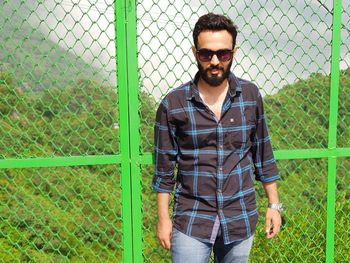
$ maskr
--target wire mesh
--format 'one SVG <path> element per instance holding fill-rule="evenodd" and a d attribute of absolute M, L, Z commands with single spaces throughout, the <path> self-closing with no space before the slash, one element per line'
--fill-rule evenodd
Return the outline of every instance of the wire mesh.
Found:
<path fill-rule="evenodd" d="M 121 154 L 119 138 L 119 118 L 116 71 L 115 21 L 121 17 L 115 17 L 114 0 L 82 1 L 65 0 L 61 1 L 46 0 L 40 1 L 0 0 L 0 159 Z M 191 34 L 194 24 L 200 15 L 209 12 L 222 13 L 232 18 L 239 30 L 237 42 L 239 49 L 232 69 L 236 75 L 254 81 L 260 88 L 263 95 L 274 149 L 326 149 L 328 144 L 329 108 L 329 97 L 333 7 L 331 1 L 201 1 L 146 1 L 137 1 L 137 31 L 139 82 L 140 148 L 140 156 L 152 152 L 154 116 L 159 100 L 171 89 L 191 79 L 198 69 L 191 52 L 192 42 Z M 0 257 L 3 262 L 33 261 L 121 262 L 123 249 L 121 239 L 123 235 L 121 225 L 133 222 L 122 222 L 120 178 L 119 165 L 0 170 Z M 278 162 L 282 177 L 280 184 L 280 195 L 287 208 L 285 212 L 286 224 L 278 239 L 267 242 L 264 238 L 263 216 L 266 202 L 261 186 L 257 186 L 261 216 L 250 262 L 325 262 L 327 169 L 326 159 L 309 160 Z M 170 254 L 160 248 L 156 236 L 156 217 L 155 196 L 150 188 L 153 168 L 150 164 L 142 166 L 143 250 L 131 253 L 142 253 L 145 262 L 170 262 Z M 337 134 L 339 147 L 350 147 L 349 85 L 350 71 L 349 43 L 350 1 L 343 1 L 339 117 Z M 349 217 L 348 158 L 341 158 L 338 163 L 336 217 L 335 262 L 349 262 L 349 249 L 342 244 L 348 244 L 349 230 L 347 222 Z M 132 258 L 123 258 L 126 263 Z"/>
<path fill-rule="evenodd" d="M 338 162 L 337 176 L 337 180 L 336 213 L 335 238 L 335 262 L 350 262 L 350 250 L 349 246 L 343 245 L 350 243 L 350 228 L 348 223 L 350 215 L 350 188 L 349 171 L 350 163 L 349 158 L 340 158 L 336 161 Z"/>
<path fill-rule="evenodd" d="M 327 190 L 327 159 L 315 159 L 313 160 L 290 160 L 278 161 L 278 166 L 281 172 L 282 179 L 279 183 L 279 193 L 280 197 L 284 203 L 285 209 L 282 214 L 285 221 L 278 238 L 266 241 L 264 216 L 266 209 L 267 200 L 263 189 L 261 185 L 257 185 L 257 197 L 259 205 L 259 211 L 260 217 L 254 241 L 250 262 L 326 262 L 326 208 L 327 196 L 324 194 Z M 317 171 L 316 175 L 313 171 Z"/>
<path fill-rule="evenodd" d="M 259 86 L 264 97 L 265 108 L 274 150 L 287 149 L 324 149 L 328 148 L 329 108 L 336 105 L 330 105 L 330 82 L 333 5 L 331 1 L 266 2 L 256 1 L 245 2 L 201 1 L 177 1 L 175 5 L 170 1 L 137 1 L 137 23 L 139 72 L 142 94 L 153 96 L 156 106 L 167 92 L 192 78 L 198 69 L 191 51 L 192 43 L 192 29 L 199 16 L 208 12 L 227 14 L 239 28 L 237 43 L 239 49 L 233 65 L 233 72 L 240 77 L 253 81 Z M 284 215 L 287 222 L 278 239 L 266 242 L 263 219 L 266 201 L 263 197 L 263 189 L 258 185 L 260 209 L 260 228 L 257 232 L 250 262 L 326 262 L 326 242 L 327 160 L 323 159 L 278 162 L 282 177 L 279 190 L 281 199 L 288 207 Z M 144 210 L 144 258 L 146 262 L 170 261 L 169 255 L 159 247 L 156 241 L 155 230 L 156 219 L 151 220 L 157 211 L 148 204 L 152 198 L 145 194 L 143 198 Z M 342 130 L 348 130 L 347 97 L 340 101 L 339 126 L 338 134 L 342 134 L 339 140 L 348 142 L 350 135 Z M 147 152 L 145 145 L 153 145 L 152 136 L 142 134 L 145 130 L 141 129 L 141 153 Z M 343 37 L 342 49 L 345 54 L 342 58 L 343 69 L 348 68 L 348 41 Z M 340 89 L 348 86 L 349 79 L 344 70 Z M 140 117 L 147 107 L 140 96 Z M 154 124 L 141 117 L 141 127 Z M 142 183 L 144 188 L 148 171 L 141 172 L 145 179 Z M 349 15 L 345 14 L 344 25 L 349 24 Z"/>
<path fill-rule="evenodd" d="M 115 154 L 119 152 L 117 98 L 115 86 L 114 23 L 113 10 L 106 2 L 104 10 L 96 5 L 69 5 L 68 1 L 64 1 L 60 4 L 50 1 L 1 1 L 0 16 L 0 97 L 0 138 L 1 158 L 18 158 L 107 154 Z"/>
<path fill-rule="evenodd" d="M 350 74 L 350 29 L 349 25 L 350 17 L 350 1 L 343 1 L 343 5 L 342 24 L 340 58 L 340 67 L 341 71 L 340 78 L 340 89 L 339 114 L 339 122 L 337 131 L 338 139 L 338 143 L 339 147 L 350 147 L 350 116 L 349 112 L 350 102 L 350 98 L 348 95 L 350 91 L 350 80 L 349 82 Z"/>
<path fill-rule="evenodd" d="M 2 262 L 26 262 L 30 261 L 37 262 L 120 262 L 122 250 L 121 242 L 122 234 L 121 227 L 120 176 L 116 165 L 105 166 L 23 169 L 0 169 L 1 186 L 0 223 L 0 253 Z"/>
<path fill-rule="evenodd" d="M 282 3 L 270 1 L 263 4 L 259 1 L 237 3 L 209 1 L 192 3 L 180 1 L 175 5 L 169 2 L 145 1 L 140 1 L 137 6 L 138 16 L 138 36 L 139 72 L 141 81 L 142 91 L 153 95 L 157 101 L 171 89 L 191 79 L 196 71 L 195 60 L 191 51 L 192 41 L 191 32 L 195 22 L 200 15 L 209 11 L 227 14 L 239 28 L 237 43 L 239 48 L 232 70 L 239 76 L 253 81 L 258 85 L 268 101 L 265 106 L 273 109 L 273 114 L 267 115 L 274 127 L 271 132 L 272 137 L 283 137 L 282 141 L 274 139 L 274 149 L 312 148 L 311 147 L 323 148 L 327 146 L 329 95 L 329 81 L 331 46 L 331 32 L 332 14 L 329 10 L 333 6 L 315 2 L 311 3 L 300 1 L 293 3 L 286 1 Z M 152 144 L 147 137 L 141 137 L 145 143 Z"/>
<path fill-rule="evenodd" d="M 267 202 L 264 191 L 260 184 L 256 185 L 256 190 L 259 207 L 259 211 L 260 217 L 255 235 L 254 242 L 249 262 L 325 262 L 326 228 L 326 208 L 327 196 L 324 194 L 327 190 L 327 160 L 323 159 L 314 160 L 278 161 L 278 166 L 281 171 L 281 175 L 282 179 L 279 183 L 279 194 L 285 205 L 285 210 L 283 213 L 285 223 L 280 233 L 278 238 L 268 241 L 265 236 L 265 226 L 264 217 Z M 143 188 L 143 222 L 144 262 L 170 262 L 170 255 L 167 251 L 160 248 L 156 236 L 157 211 L 154 205 L 156 202 L 154 193 L 152 196 L 151 189 Z M 142 166 L 142 172 L 144 185 L 147 183 L 151 184 L 152 170 L 150 166 Z M 318 174 L 313 174 L 316 169 Z M 210 262 L 214 262 L 212 257 Z"/>
<path fill-rule="evenodd" d="M 116 90 L 115 33 L 114 1 L 61 1 L 16 1 L 0 0 L 0 159 L 14 158 L 20 160 L 24 158 L 97 155 L 114 155 L 119 153 L 119 125 L 118 98 Z M 122 262 L 122 243 L 121 194 L 119 165 L 105 165 L 61 168 L 0 169 L 0 262 Z"/>
<path fill-rule="evenodd" d="M 350 98 L 348 95 L 350 91 L 350 67 L 349 67 L 345 70 L 341 71 L 340 78 L 340 87 L 339 94 L 341 99 L 339 100 L 338 117 L 339 115 L 337 131 L 338 145 L 340 147 L 349 147 L 350 143 L 350 115 L 349 111 L 350 103 Z"/>
<path fill-rule="evenodd" d="M 170 262 L 171 257 L 169 252 L 165 250 L 160 248 L 156 234 L 157 214 L 157 209 L 155 205 L 157 201 L 156 200 L 156 196 L 153 191 L 149 186 L 152 183 L 153 167 L 152 165 L 141 165 L 141 171 L 143 184 L 142 193 L 142 198 L 143 232 L 143 248 L 144 262 Z"/>

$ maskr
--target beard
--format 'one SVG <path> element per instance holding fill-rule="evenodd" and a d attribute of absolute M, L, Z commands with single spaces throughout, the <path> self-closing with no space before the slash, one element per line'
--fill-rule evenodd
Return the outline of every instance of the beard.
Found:
<path fill-rule="evenodd" d="M 203 80 L 211 86 L 217 87 L 218 86 L 223 83 L 224 80 L 227 79 L 230 73 L 230 69 L 233 61 L 231 59 L 231 61 L 226 68 L 219 66 L 211 66 L 206 69 L 203 68 L 203 67 L 198 60 L 197 63 L 200 76 Z M 209 75 L 209 71 L 215 69 L 220 70 L 224 73 L 220 76 L 211 76 Z"/>

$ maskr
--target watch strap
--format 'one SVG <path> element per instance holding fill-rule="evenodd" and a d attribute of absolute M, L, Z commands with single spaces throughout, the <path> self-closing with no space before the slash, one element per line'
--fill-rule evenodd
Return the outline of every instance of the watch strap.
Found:
<path fill-rule="evenodd" d="M 283 209 L 283 204 L 281 203 L 269 203 L 268 206 L 268 208 L 275 209 L 279 211 L 280 213 Z"/>

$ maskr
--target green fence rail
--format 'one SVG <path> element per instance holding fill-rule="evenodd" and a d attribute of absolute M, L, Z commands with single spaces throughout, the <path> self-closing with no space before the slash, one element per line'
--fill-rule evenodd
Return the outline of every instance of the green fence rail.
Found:
<path fill-rule="evenodd" d="M 350 262 L 350 176 L 350 96 L 350 1 L 194 1 L 162 1 L 66 0 L 60 1 L 0 0 L 0 262 L 170 262 L 170 253 L 159 248 L 156 237 L 156 196 L 151 187 L 153 164 L 153 124 L 159 100 L 171 89 L 190 79 L 196 71 L 196 65 L 191 53 L 191 34 L 194 24 L 200 15 L 211 12 L 229 15 L 239 28 L 237 43 L 240 47 L 232 67 L 235 74 L 255 82 L 262 90 L 275 155 L 282 178 L 279 184 L 280 198 L 287 208 L 284 214 L 287 224 L 275 240 L 265 240 L 263 217 L 266 201 L 261 186 L 256 184 L 260 216 L 250 262 Z"/>

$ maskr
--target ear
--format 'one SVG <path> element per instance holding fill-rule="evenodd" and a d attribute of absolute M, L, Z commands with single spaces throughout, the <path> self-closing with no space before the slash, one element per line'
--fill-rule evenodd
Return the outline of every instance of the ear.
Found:
<path fill-rule="evenodd" d="M 236 46 L 233 50 L 233 56 L 235 56 L 239 48 L 239 46 Z"/>
<path fill-rule="evenodd" d="M 197 50 L 195 46 L 192 46 L 192 51 L 195 58 L 196 58 L 196 54 Z"/>

